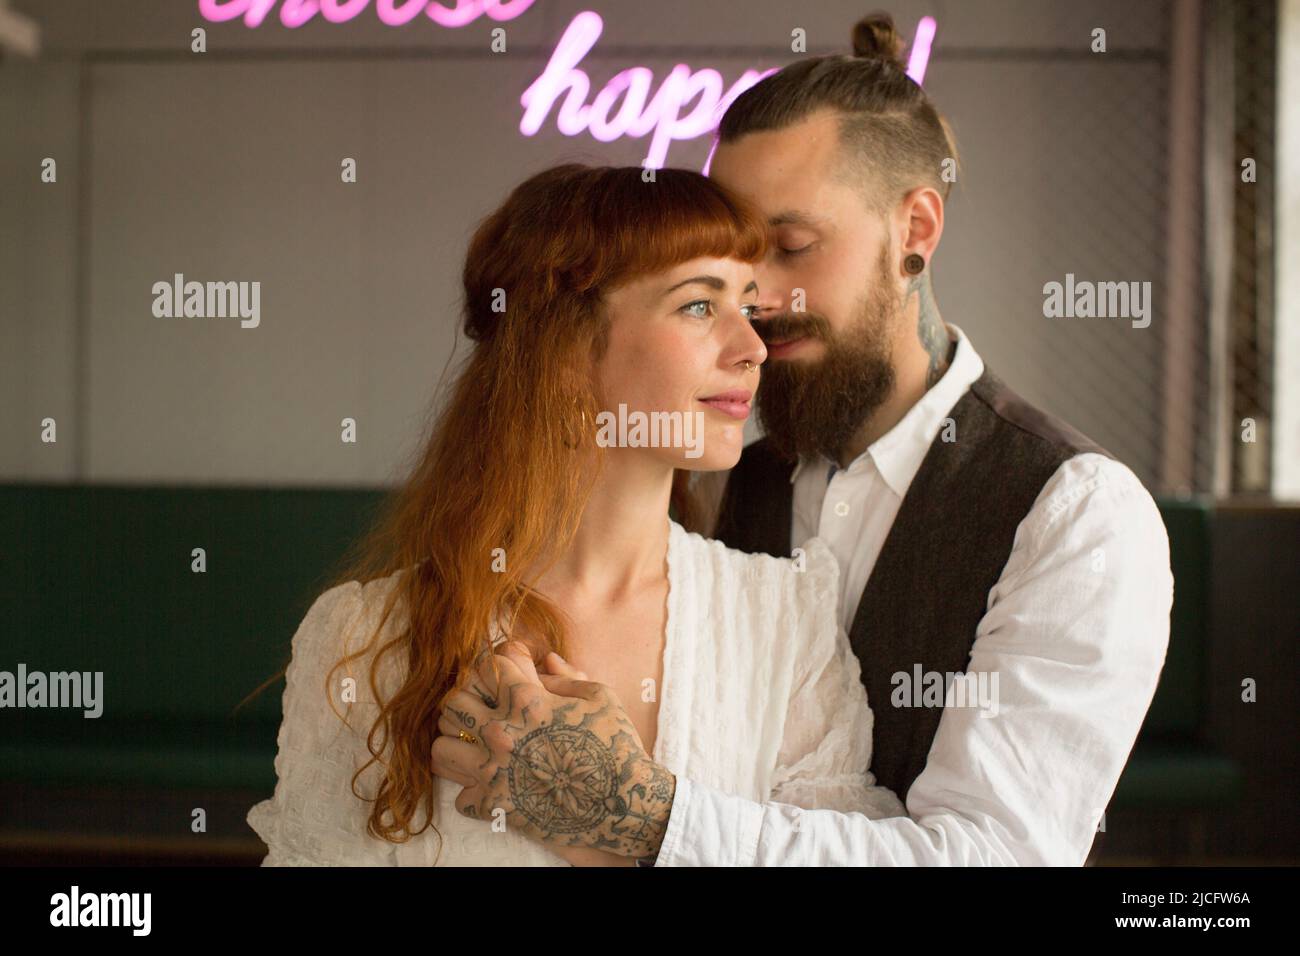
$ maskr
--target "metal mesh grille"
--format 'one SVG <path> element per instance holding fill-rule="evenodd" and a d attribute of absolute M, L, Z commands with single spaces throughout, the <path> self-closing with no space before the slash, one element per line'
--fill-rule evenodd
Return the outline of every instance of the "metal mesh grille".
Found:
<path fill-rule="evenodd" d="M 1231 275 L 1231 431 L 1230 436 L 1232 490 L 1243 494 L 1270 491 L 1273 408 L 1273 262 L 1272 233 L 1277 65 L 1276 59 L 1277 5 L 1237 0 L 1231 5 L 1234 77 L 1234 149 L 1240 160 L 1253 159 L 1256 165 L 1254 183 L 1239 175 L 1234 188 L 1234 251 Z M 1255 422 L 1255 435 L 1249 433 L 1248 422 Z"/>
<path fill-rule="evenodd" d="M 1110 29 L 1104 55 L 1086 46 L 993 49 L 940 43 L 928 88 L 954 123 L 964 168 L 949 209 L 951 222 L 936 268 L 937 293 L 945 318 L 968 329 L 987 362 L 1032 402 L 1073 424 L 1126 462 L 1152 490 L 1163 495 L 1268 491 L 1271 406 L 1271 250 L 1276 7 L 1247 0 L 1168 1 L 1127 10 L 1124 29 Z M 1066 282 L 1067 274 L 1077 283 L 1150 283 L 1150 326 L 1115 317 L 1046 317 L 1044 284 Z M 989 100 L 1006 104 L 1000 124 L 962 123 L 962 115 L 987 116 Z M 1242 182 L 1242 158 L 1256 162 L 1256 182 Z M 1256 442 L 1242 441 L 1244 418 L 1254 420 Z M 1086 17 L 1070 29 L 1087 37 Z"/>

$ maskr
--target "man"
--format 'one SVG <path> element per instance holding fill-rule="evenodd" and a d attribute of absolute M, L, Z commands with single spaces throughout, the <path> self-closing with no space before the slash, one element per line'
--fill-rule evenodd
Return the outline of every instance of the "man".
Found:
<path fill-rule="evenodd" d="M 766 438 L 749 447 L 729 477 L 715 535 L 734 547 L 785 555 L 814 534 L 826 540 L 841 565 L 840 617 L 859 658 L 875 721 L 872 773 L 905 801 L 909 816 L 885 819 L 748 801 L 676 776 L 668 798 L 647 803 L 635 772 L 620 793 L 638 825 L 630 831 L 617 814 L 565 844 L 598 846 L 657 865 L 768 865 L 1083 864 L 1151 701 L 1166 652 L 1172 588 L 1166 535 L 1155 504 L 1132 472 L 1082 435 L 1026 403 L 986 369 L 967 335 L 940 318 L 928 275 L 943 232 L 944 208 L 956 155 L 950 132 L 922 90 L 905 75 L 891 21 L 880 15 L 857 26 L 854 57 L 811 58 L 788 67 L 739 96 L 722 121 L 710 175 L 754 202 L 770 220 L 776 247 L 758 271 L 762 334 L 769 353 L 757 399 Z M 550 678 L 545 685 L 559 694 L 495 732 L 503 752 L 562 700 L 596 727 L 622 715 L 616 699 L 589 682 Z M 624 737 L 609 741 L 617 766 L 661 770 Z M 486 779 L 457 802 L 495 805 L 501 782 Z M 513 658 L 502 684 L 515 689 L 529 683 L 527 659 Z M 957 683 L 983 688 L 978 707 L 958 702 Z"/>

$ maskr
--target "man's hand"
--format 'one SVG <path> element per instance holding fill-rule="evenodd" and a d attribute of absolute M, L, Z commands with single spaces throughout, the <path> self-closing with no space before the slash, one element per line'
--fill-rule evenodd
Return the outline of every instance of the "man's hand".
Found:
<path fill-rule="evenodd" d="M 431 747 L 434 773 L 465 786 L 454 804 L 463 815 L 490 821 L 498 808 L 505 813 L 508 826 L 553 848 L 588 847 L 627 857 L 655 857 L 662 842 L 675 792 L 676 778 L 650 758 L 615 693 L 607 686 L 565 675 L 538 675 L 524 646 L 509 641 L 491 658 L 484 658 L 471 685 L 450 695 L 439 719 L 440 735 Z"/>

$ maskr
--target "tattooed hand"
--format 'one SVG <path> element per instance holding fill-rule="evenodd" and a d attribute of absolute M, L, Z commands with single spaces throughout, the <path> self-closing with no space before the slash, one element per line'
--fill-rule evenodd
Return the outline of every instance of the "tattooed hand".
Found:
<path fill-rule="evenodd" d="M 655 857 L 664 836 L 675 791 L 675 777 L 650 758 L 615 693 L 604 685 L 567 676 L 539 676 L 523 646 L 507 641 L 492 659 L 484 659 L 471 686 L 450 695 L 438 722 L 440 735 L 432 745 L 433 772 L 465 786 L 454 805 L 464 815 L 490 821 L 496 808 L 504 810 L 508 827 L 552 848 L 589 847 L 626 857 Z M 474 735 L 475 743 L 458 739 L 461 730 Z"/>

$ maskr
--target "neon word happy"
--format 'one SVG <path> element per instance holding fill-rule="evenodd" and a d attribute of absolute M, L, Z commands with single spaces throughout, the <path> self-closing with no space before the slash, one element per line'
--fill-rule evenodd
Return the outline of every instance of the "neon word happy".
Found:
<path fill-rule="evenodd" d="M 723 94 L 723 77 L 714 69 L 693 70 L 683 63 L 673 67 L 652 99 L 649 92 L 655 77 L 650 69 L 641 66 L 624 69 L 609 80 L 589 105 L 585 101 L 591 89 L 590 77 L 577 66 L 600 38 L 604 21 L 593 11 L 584 11 L 575 16 L 559 41 L 545 69 L 520 98 L 525 110 L 519 129 L 527 137 L 535 134 L 559 97 L 567 93 L 557 113 L 556 126 L 567 137 L 586 131 L 603 143 L 626 135 L 638 138 L 655 131 L 643 165 L 647 168 L 662 168 L 671 142 L 695 138 L 713 130 L 726 109 L 741 93 L 778 69 L 748 70 Z M 907 73 L 919 86 L 924 78 L 937 25 L 933 17 L 922 17 L 912 46 Z M 683 117 L 682 107 L 698 97 L 698 103 Z M 621 96 L 623 103 L 612 118 L 609 114 Z"/>
<path fill-rule="evenodd" d="M 535 135 L 557 99 L 567 93 L 555 120 L 562 134 L 573 137 L 586 129 L 598 141 L 610 142 L 624 135 L 639 137 L 655 131 L 644 164 L 647 168 L 662 168 L 671 141 L 694 138 L 713 129 L 722 113 L 741 93 L 777 68 L 765 71 L 747 70 L 724 95 L 722 75 L 712 68 L 695 71 L 685 64 L 674 66 L 652 99 L 647 102 L 654 76 L 647 67 L 633 67 L 619 72 L 606 83 L 591 104 L 584 103 L 592 85 L 588 75 L 577 66 L 595 44 L 603 29 L 602 17 L 589 10 L 576 15 L 559 41 L 543 73 L 522 93 L 521 104 L 526 108 L 519 129 L 525 136 Z M 681 116 L 681 108 L 698 96 L 699 102 L 687 115 Z M 612 118 L 609 113 L 621 96 L 624 102 Z"/>

